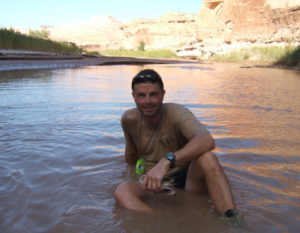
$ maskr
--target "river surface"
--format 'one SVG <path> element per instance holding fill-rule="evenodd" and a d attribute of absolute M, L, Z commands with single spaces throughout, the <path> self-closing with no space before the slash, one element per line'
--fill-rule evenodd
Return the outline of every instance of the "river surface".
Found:
<path fill-rule="evenodd" d="M 159 233 L 180 232 L 299 232 L 300 224 L 300 72 L 272 69 L 242 69 L 235 65 L 220 64 L 180 65 L 130 66 L 110 66 L 57 69 L 0 71 L 0 232 L 18 233 L 31 232 L 73 232 L 155 232 Z M 166 89 L 165 102 L 176 102 L 187 106 L 212 134 L 216 142 L 216 153 L 228 177 L 238 209 L 245 214 L 244 227 L 231 227 L 224 224 L 215 212 L 207 195 L 200 196 L 178 189 L 175 197 L 154 195 L 146 202 L 158 211 L 154 214 L 137 213 L 125 210 L 117 205 L 113 197 L 113 192 L 120 182 L 137 180 L 134 167 L 126 164 L 124 157 L 124 138 L 120 123 L 121 114 L 128 109 L 135 107 L 131 94 L 130 83 L 133 76 L 143 68 L 152 68 L 159 72 L 163 78 Z"/>

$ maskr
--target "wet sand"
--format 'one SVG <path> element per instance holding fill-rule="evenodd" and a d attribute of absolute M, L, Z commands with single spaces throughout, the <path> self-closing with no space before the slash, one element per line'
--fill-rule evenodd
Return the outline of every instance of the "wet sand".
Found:
<path fill-rule="evenodd" d="M 62 68 L 71 68 L 88 66 L 109 65 L 135 65 L 158 64 L 177 64 L 184 63 L 195 64 L 199 64 L 199 62 L 190 60 L 182 59 L 172 59 L 164 58 L 166 59 L 152 58 L 145 58 L 123 57 L 98 56 L 88 55 L 76 55 L 54 54 L 23 53 L 8 53 L 4 54 L 0 55 L 0 71 L 11 70 L 33 69 Z"/>
<path fill-rule="evenodd" d="M 184 59 L 180 58 L 152 58 L 130 57 L 115 57 L 99 55 L 98 56 L 90 55 L 74 55 L 60 54 L 38 53 L 15 53 L 5 54 L 0 52 L 0 71 L 16 70 L 31 69 L 46 69 L 71 68 L 91 66 L 114 65 L 130 65 L 165 64 L 212 64 L 208 62 L 201 62 L 193 60 Z M 269 62 L 243 61 L 235 64 L 242 68 L 248 69 L 255 68 L 272 68 L 290 70 L 300 71 L 300 66 L 295 66 L 275 65 Z"/>

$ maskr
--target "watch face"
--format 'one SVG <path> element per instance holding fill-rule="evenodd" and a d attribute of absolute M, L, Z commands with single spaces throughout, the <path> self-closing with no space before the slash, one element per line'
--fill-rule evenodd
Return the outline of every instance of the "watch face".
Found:
<path fill-rule="evenodd" d="M 174 160 L 175 156 L 173 153 L 167 153 L 166 156 L 167 158 L 172 160 L 173 158 Z"/>

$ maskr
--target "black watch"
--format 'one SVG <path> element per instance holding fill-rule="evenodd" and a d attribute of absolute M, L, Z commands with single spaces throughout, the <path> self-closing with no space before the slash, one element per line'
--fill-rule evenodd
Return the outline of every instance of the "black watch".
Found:
<path fill-rule="evenodd" d="M 167 159 L 171 162 L 170 167 L 170 168 L 174 168 L 175 164 L 175 155 L 172 153 L 170 152 L 166 154 L 165 157 Z"/>

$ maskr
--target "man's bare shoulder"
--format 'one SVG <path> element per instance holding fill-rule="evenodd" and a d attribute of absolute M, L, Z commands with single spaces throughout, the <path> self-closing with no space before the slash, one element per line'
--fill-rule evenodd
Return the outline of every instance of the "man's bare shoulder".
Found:
<path fill-rule="evenodd" d="M 172 115 L 174 114 L 178 115 L 179 114 L 183 114 L 189 112 L 190 112 L 190 110 L 184 106 L 180 104 L 174 103 L 167 103 L 165 104 L 164 105 L 164 106 L 168 113 Z"/>
<path fill-rule="evenodd" d="M 130 109 L 124 112 L 121 119 L 122 124 L 126 123 L 127 124 L 136 122 L 139 118 L 140 120 L 140 114 L 137 108 L 132 108 L 134 109 Z"/>

